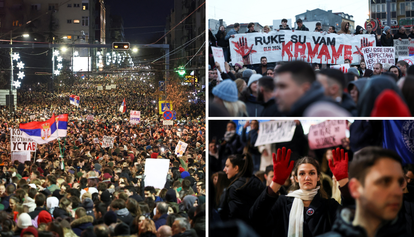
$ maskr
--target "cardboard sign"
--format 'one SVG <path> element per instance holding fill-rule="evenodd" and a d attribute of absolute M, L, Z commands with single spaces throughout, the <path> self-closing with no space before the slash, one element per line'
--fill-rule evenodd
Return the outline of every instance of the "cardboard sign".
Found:
<path fill-rule="evenodd" d="M 183 155 L 185 152 L 188 145 L 187 143 L 180 141 L 179 142 L 176 147 L 175 150 L 175 154 L 179 157 L 183 156 Z"/>
<path fill-rule="evenodd" d="M 394 47 L 366 47 L 362 49 L 362 50 L 367 68 L 372 70 L 374 64 L 379 63 L 383 64 L 387 63 L 391 65 L 395 65 L 395 51 Z"/>
<path fill-rule="evenodd" d="M 225 71 L 225 60 L 223 50 L 221 47 L 211 47 L 214 59 L 214 61 L 219 63 L 222 71 Z"/>
<path fill-rule="evenodd" d="M 97 90 L 99 91 L 103 90 L 103 86 L 97 86 Z"/>
<path fill-rule="evenodd" d="M 112 84 L 111 87 L 112 89 L 116 89 L 116 84 Z"/>
<path fill-rule="evenodd" d="M 273 121 L 263 122 L 259 123 L 259 132 L 258 137 L 256 141 L 255 146 L 263 145 L 268 144 L 284 142 L 288 142 L 292 140 L 296 128 L 296 124 L 294 121 L 290 120 L 288 121 Z"/>
<path fill-rule="evenodd" d="M 11 150 L 12 152 L 16 151 L 25 151 L 34 152 L 36 151 L 37 143 L 30 138 L 27 138 L 23 137 L 23 133 L 19 130 L 21 129 L 11 129 Z"/>
<path fill-rule="evenodd" d="M 281 31 L 272 31 L 268 33 L 260 33 L 236 34 L 234 38 L 229 38 L 231 58 L 232 65 L 242 60 L 244 65 L 253 64 L 260 64 L 260 57 L 267 57 L 267 62 L 292 61 L 301 60 L 309 63 L 330 64 L 343 64 L 345 59 L 349 59 L 353 63 L 359 63 L 362 57 L 361 49 L 365 47 L 376 46 L 376 41 L 375 36 L 371 35 L 328 34 L 321 34 L 320 32 L 296 31 L 283 30 Z"/>
<path fill-rule="evenodd" d="M 107 90 L 111 90 L 113 88 L 109 85 L 104 88 Z"/>
<path fill-rule="evenodd" d="M 346 137 L 346 120 L 331 120 L 329 121 L 325 121 L 321 123 L 311 126 L 309 130 L 308 137 L 309 146 L 311 150 L 318 149 L 338 146 L 342 144 L 342 139 Z"/>
<path fill-rule="evenodd" d="M 114 137 L 106 136 L 103 137 L 102 148 L 106 148 L 108 147 L 113 148 L 114 139 L 115 139 Z"/>
<path fill-rule="evenodd" d="M 140 123 L 140 111 L 130 111 L 130 124 L 131 124 L 135 125 Z"/>
<path fill-rule="evenodd" d="M 170 160 L 168 159 L 154 159 L 148 158 L 150 159 L 146 159 L 145 166 L 145 170 L 144 172 L 145 178 L 144 180 L 145 186 L 154 186 L 152 187 L 157 188 L 161 189 L 165 187 L 164 186 L 166 182 L 166 178 L 168 173 Z"/>

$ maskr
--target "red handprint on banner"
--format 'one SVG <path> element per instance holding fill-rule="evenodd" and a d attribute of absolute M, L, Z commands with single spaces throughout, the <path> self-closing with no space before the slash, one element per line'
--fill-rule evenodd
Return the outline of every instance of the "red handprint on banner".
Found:
<path fill-rule="evenodd" d="M 236 49 L 235 50 L 238 54 L 242 56 L 244 65 L 248 65 L 251 64 L 250 61 L 250 55 L 257 52 L 257 51 L 252 49 L 254 44 L 253 44 L 249 47 L 247 43 L 247 38 L 243 37 L 241 37 L 238 42 L 236 42 L 232 41 Z"/>
<path fill-rule="evenodd" d="M 361 45 L 360 49 L 358 46 L 354 46 L 357 48 L 357 51 L 353 52 L 353 54 L 360 54 L 362 57 L 363 55 L 362 51 L 361 53 L 362 48 L 369 47 L 374 45 L 375 40 L 371 42 L 369 42 L 367 38 L 363 37 L 365 38 L 361 39 Z"/>

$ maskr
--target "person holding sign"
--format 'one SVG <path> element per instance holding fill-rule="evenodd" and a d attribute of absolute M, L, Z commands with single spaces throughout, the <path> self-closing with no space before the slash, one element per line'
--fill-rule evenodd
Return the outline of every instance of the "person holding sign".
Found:
<path fill-rule="evenodd" d="M 294 169 L 294 164 L 290 160 L 291 149 L 288 150 L 284 147 L 277 150 L 277 156 L 273 152 L 273 164 L 274 176 L 270 185 L 263 191 L 250 210 L 250 221 L 258 232 L 263 236 L 316 236 L 325 233 L 331 229 L 336 217 L 336 211 L 340 208 L 340 204 L 334 199 L 329 199 L 322 186 L 320 181 L 321 173 L 319 163 L 314 159 L 310 157 L 305 157 L 297 161 Z M 333 159 L 329 163 L 329 167 L 339 183 L 342 194 L 347 193 L 348 187 L 348 154 L 338 148 L 333 153 Z M 295 174 L 296 190 L 287 195 L 279 195 L 279 190 L 290 176 L 293 170 Z"/>
<path fill-rule="evenodd" d="M 391 34 L 391 28 L 389 26 L 385 26 L 383 32 L 381 36 L 381 45 L 384 47 L 390 47 L 394 46 L 393 42 L 393 38 Z"/>

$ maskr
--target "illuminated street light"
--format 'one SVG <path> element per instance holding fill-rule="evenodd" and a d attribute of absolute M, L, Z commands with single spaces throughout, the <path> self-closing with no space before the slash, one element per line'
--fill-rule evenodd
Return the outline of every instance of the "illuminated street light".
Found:
<path fill-rule="evenodd" d="M 63 46 L 61 49 L 62 52 L 66 52 L 67 51 L 67 47 Z"/>
<path fill-rule="evenodd" d="M 28 38 L 30 35 L 28 34 L 24 34 L 22 35 L 24 38 Z"/>
<path fill-rule="evenodd" d="M 138 48 L 135 47 L 131 50 L 135 53 L 139 52 L 138 51 Z"/>

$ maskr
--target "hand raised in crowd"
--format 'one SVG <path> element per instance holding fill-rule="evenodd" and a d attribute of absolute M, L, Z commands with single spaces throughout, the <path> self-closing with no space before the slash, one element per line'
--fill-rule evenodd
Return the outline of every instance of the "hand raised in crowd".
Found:
<path fill-rule="evenodd" d="M 282 185 L 283 185 L 287 178 L 289 178 L 294 166 L 294 162 L 290 162 L 290 159 L 291 151 L 289 148 L 286 153 L 286 147 L 283 147 L 281 150 L 280 147 L 277 151 L 277 157 L 275 153 L 272 154 L 273 161 L 273 165 L 274 177 L 273 177 L 271 185 L 270 185 L 274 192 L 277 192 Z"/>
<path fill-rule="evenodd" d="M 348 178 L 348 155 L 347 151 L 346 154 L 343 149 L 338 148 L 333 150 L 332 149 L 333 159 L 329 160 L 329 166 L 333 174 L 339 182 L 340 181 Z"/>

